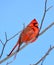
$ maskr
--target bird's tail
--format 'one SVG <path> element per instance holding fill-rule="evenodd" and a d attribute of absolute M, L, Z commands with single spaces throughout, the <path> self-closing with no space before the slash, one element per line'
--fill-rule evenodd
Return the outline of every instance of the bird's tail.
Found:
<path fill-rule="evenodd" d="M 19 42 L 16 43 L 18 44 L 16 44 L 8 55 L 9 57 L 18 45 L 19 48 Z"/>

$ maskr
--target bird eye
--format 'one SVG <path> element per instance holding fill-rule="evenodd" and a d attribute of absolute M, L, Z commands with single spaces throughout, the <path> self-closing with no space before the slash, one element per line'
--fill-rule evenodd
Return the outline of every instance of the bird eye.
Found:
<path fill-rule="evenodd" d="M 37 21 L 36 23 L 33 23 L 33 24 L 36 28 L 38 25 Z"/>

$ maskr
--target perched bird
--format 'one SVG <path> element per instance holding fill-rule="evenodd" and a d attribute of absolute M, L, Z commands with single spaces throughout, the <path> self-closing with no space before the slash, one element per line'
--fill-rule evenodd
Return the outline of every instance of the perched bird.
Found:
<path fill-rule="evenodd" d="M 8 56 L 12 55 L 11 54 L 18 45 L 18 52 L 20 48 L 20 45 L 21 47 L 22 43 L 26 43 L 26 44 L 34 42 L 38 37 L 39 33 L 39 29 L 37 20 L 35 19 L 34 19 L 28 24 L 29 25 L 25 27 L 21 33 L 18 40 L 16 44 L 13 48 L 11 52 L 10 52 Z"/>

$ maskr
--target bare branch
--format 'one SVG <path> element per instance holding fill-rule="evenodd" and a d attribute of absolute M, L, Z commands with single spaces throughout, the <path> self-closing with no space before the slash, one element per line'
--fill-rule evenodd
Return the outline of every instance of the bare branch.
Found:
<path fill-rule="evenodd" d="M 46 8 L 47 0 L 45 0 L 45 7 L 43 16 L 41 22 L 40 29 L 41 31 L 42 26 L 46 13 Z"/>
<path fill-rule="evenodd" d="M 43 65 L 44 60 L 45 62 L 46 57 L 42 60 L 41 65 Z M 51 44 L 50 47 L 51 49 Z"/>
<path fill-rule="evenodd" d="M 8 39 L 7 38 L 7 33 L 5 31 L 5 38 L 6 40 L 4 44 L 1 40 L 0 40 L 3 45 L 3 46 L 0 57 L 1 58 L 3 54 L 5 47 L 8 41 L 9 41 L 18 35 L 21 31 L 19 31 L 19 32 L 15 34 L 15 35 Z"/>
<path fill-rule="evenodd" d="M 46 53 L 39 61 L 34 64 L 30 64 L 33 65 L 37 65 L 45 59 L 54 48 L 54 46 L 53 46 L 51 47 L 50 47 Z"/>
<path fill-rule="evenodd" d="M 0 41 L 2 44 L 3 46 L 4 44 L 1 39 Z"/>
<path fill-rule="evenodd" d="M 4 44 L 3 45 L 2 51 L 0 57 L 1 58 L 3 54 L 5 46 L 6 46 L 8 40 L 7 39 L 7 35 L 5 31 L 5 38 L 6 40 Z"/>
<path fill-rule="evenodd" d="M 0 57 L 1 58 L 3 54 L 6 43 L 3 45 L 2 51 Z"/>
<path fill-rule="evenodd" d="M 7 42 L 7 33 L 5 31 L 5 38 Z"/>
<path fill-rule="evenodd" d="M 41 65 L 43 65 L 43 63 L 46 58 L 44 58 L 41 63 Z"/>
<path fill-rule="evenodd" d="M 20 31 L 14 35 L 10 38 L 9 37 L 8 41 L 12 39 L 18 35 L 21 31 Z"/>
<path fill-rule="evenodd" d="M 17 50 L 14 52 L 9 56 L 8 56 L 2 60 L 0 61 L 0 65 L 2 63 L 11 57 L 17 53 L 18 53 Z M 29 44 L 26 44 L 22 46 L 19 51 L 20 51 L 28 45 Z"/>
<path fill-rule="evenodd" d="M 7 42 L 14 38 L 15 37 L 21 32 L 23 31 L 19 31 L 19 32 L 12 36 L 11 38 L 7 39 L 7 33 L 5 31 L 5 38 L 6 40 L 4 44 L 3 43 L 0 39 L 0 43 L 1 42 L 3 46 L 2 51 L 0 57 L 1 58 L 3 54 L 5 46 L 6 46 Z M 24 27 L 26 26 L 24 25 L 23 25 Z"/>
<path fill-rule="evenodd" d="M 40 31 L 39 36 L 46 32 L 46 31 L 54 25 L 54 22 L 52 23 L 41 32 Z"/>
<path fill-rule="evenodd" d="M 43 16 L 41 21 L 40 28 L 40 32 L 42 27 L 46 14 L 48 10 L 49 11 L 52 7 L 51 5 L 47 10 L 47 0 L 45 0 L 45 7 Z"/>
<path fill-rule="evenodd" d="M 14 55 L 14 59 L 11 61 L 9 63 L 8 61 L 6 65 L 9 65 L 11 63 L 16 59 L 16 55 L 17 53 Z"/>
<path fill-rule="evenodd" d="M 2 51 L 0 55 L 0 59 L 1 58 L 3 53 L 3 48 Z M 4 48 L 4 44 L 1 39 L 0 41 L 2 44 Z"/>
<path fill-rule="evenodd" d="M 45 11 L 49 11 L 53 6 L 51 6 Z"/>
<path fill-rule="evenodd" d="M 2 50 L 0 57 L 1 58 L 2 57 L 5 46 L 4 44 Z"/>

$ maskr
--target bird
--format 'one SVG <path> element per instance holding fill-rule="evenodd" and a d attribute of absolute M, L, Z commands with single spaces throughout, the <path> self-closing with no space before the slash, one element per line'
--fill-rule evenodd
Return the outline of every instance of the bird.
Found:
<path fill-rule="evenodd" d="M 9 56 L 12 54 L 16 47 L 18 47 L 18 52 L 20 48 L 23 43 L 30 44 L 28 43 L 33 43 L 36 39 L 37 41 L 37 37 L 38 39 L 40 29 L 39 29 L 37 20 L 35 19 L 33 19 L 22 31 L 16 44 L 8 55 Z"/>

